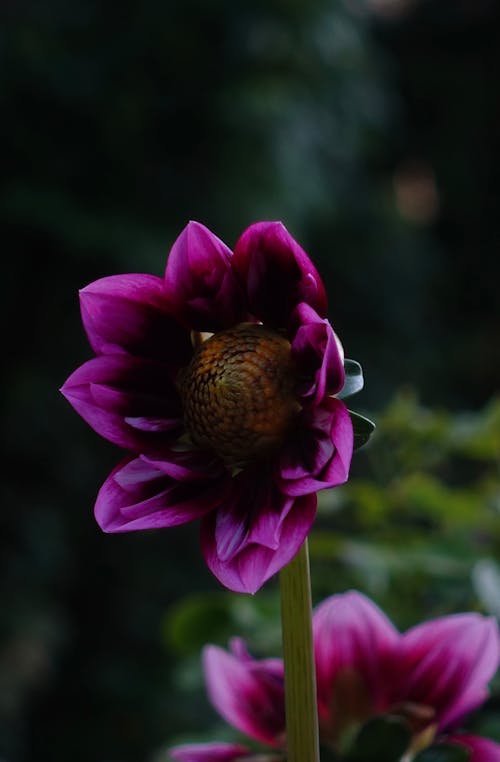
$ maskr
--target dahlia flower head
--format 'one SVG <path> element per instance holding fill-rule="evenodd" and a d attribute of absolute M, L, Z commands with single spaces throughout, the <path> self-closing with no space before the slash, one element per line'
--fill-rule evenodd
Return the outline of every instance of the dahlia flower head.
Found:
<path fill-rule="evenodd" d="M 456 731 L 465 717 L 480 706 L 488 696 L 488 684 L 498 668 L 500 656 L 499 630 L 495 620 L 475 613 L 467 613 L 441 617 L 418 625 L 401 634 L 384 614 L 370 599 L 355 591 L 326 598 L 313 612 L 313 631 L 320 738 L 322 745 L 335 753 L 335 758 L 369 762 L 423 762 L 445 760 L 449 762 L 500 762 L 500 745 L 489 739 Z M 286 759 L 286 736 L 283 662 L 279 659 L 253 659 L 241 638 L 230 641 L 230 651 L 211 645 L 205 646 L 203 662 L 207 690 L 212 705 L 227 722 L 259 745 L 252 748 L 239 743 L 208 743 L 180 745 L 170 749 L 170 756 L 179 762 L 269 762 Z M 390 755 L 384 737 L 391 732 L 391 726 L 398 732 Z M 371 724 L 369 744 L 361 743 L 353 754 L 352 742 L 355 746 Z M 375 731 L 373 722 L 384 720 Z M 376 744 L 382 740 L 384 752 Z"/>
<path fill-rule="evenodd" d="M 95 357 L 77 369 L 60 390 L 73 407 L 97 433 L 131 453 L 109 474 L 98 495 L 95 510 L 96 521 L 106 533 L 171 527 L 201 518 L 201 546 L 206 563 L 223 585 L 232 590 L 252 593 L 296 555 L 316 517 L 317 491 L 346 482 L 353 450 L 353 421 L 367 421 L 348 411 L 340 398 L 358 391 L 363 385 L 360 365 L 344 359 L 342 346 L 326 317 L 328 303 L 321 278 L 307 255 L 280 222 L 259 222 L 249 227 L 240 237 L 233 252 L 201 223 L 190 222 L 178 237 L 169 254 L 164 277 L 145 274 L 114 275 L 93 282 L 80 292 L 82 321 Z"/>

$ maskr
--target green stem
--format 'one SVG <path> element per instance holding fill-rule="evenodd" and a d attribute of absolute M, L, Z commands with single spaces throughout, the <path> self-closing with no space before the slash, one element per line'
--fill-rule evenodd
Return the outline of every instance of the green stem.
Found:
<path fill-rule="evenodd" d="M 283 650 L 285 670 L 285 687 L 287 742 L 287 762 L 319 762 L 319 746 L 315 672 L 313 651 L 312 626 L 311 591 L 307 538 L 298 554 L 280 573 L 281 608 Z"/>

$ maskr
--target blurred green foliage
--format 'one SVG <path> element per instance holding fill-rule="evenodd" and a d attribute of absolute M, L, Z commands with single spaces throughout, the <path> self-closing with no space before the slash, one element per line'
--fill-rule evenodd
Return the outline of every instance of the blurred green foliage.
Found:
<path fill-rule="evenodd" d="M 497 387 L 500 351 L 498 301 L 498 6 L 495 0 L 265 0 L 176 0 L 110 5 L 91 0 L 5 0 L 0 9 L 0 102 L 2 109 L 0 224 L 2 228 L 2 508 L 0 520 L 0 756 L 9 762 L 139 762 L 163 754 L 168 738 L 224 737 L 229 731 L 215 721 L 200 685 L 199 649 L 207 639 L 223 643 L 232 633 L 246 636 L 257 653 L 279 653 L 275 582 L 252 599 L 221 593 L 199 557 L 197 527 L 116 537 L 101 535 L 90 511 L 95 492 L 121 454 L 86 428 L 56 392 L 70 371 L 90 356 L 78 315 L 77 289 L 100 276 L 127 271 L 162 272 L 169 247 L 188 218 L 200 219 L 231 245 L 245 226 L 258 218 L 281 218 L 318 264 L 330 296 L 330 315 L 349 356 L 362 361 L 367 383 L 360 402 L 380 425 L 373 443 L 355 457 L 350 485 L 321 497 L 320 516 L 311 540 L 315 600 L 354 585 L 374 596 L 403 628 L 424 617 L 471 607 L 500 613 L 498 511 L 499 404 L 490 401 Z M 474 723 L 498 738 L 496 697 Z M 394 396 L 403 385 L 416 389 L 424 407 L 408 392 Z"/>

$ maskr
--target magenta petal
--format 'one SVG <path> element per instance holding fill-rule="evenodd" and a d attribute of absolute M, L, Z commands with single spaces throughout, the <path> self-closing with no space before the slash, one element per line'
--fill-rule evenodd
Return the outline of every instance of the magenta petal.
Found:
<path fill-rule="evenodd" d="M 287 513 L 281 524 L 278 546 L 274 549 L 262 544 L 243 542 L 238 552 L 230 556 L 229 561 L 221 560 L 218 554 L 216 535 L 216 519 L 215 514 L 205 517 L 202 523 L 201 538 L 202 550 L 207 564 L 213 573 L 225 587 L 236 592 L 254 593 L 272 576 L 290 561 L 297 553 L 304 541 L 315 517 L 317 500 L 315 495 L 308 495 L 294 500 L 291 504 L 286 503 Z"/>
<path fill-rule="evenodd" d="M 327 304 L 325 291 L 321 278 L 308 256 L 280 222 L 259 222 L 251 226 L 242 234 L 235 247 L 233 267 L 246 291 L 250 312 L 266 324 L 282 328 L 287 327 L 292 312 L 299 303 L 304 302 L 312 307 L 321 317 L 325 317 Z"/>
<path fill-rule="evenodd" d="M 212 742 L 214 743 L 192 744 L 179 745 L 168 750 L 171 758 L 183 762 L 232 762 L 246 757 L 250 753 L 248 749 L 240 745 L 234 744 Z"/>
<path fill-rule="evenodd" d="M 113 470 L 99 491 L 95 507 L 95 517 L 100 527 L 106 532 L 120 532 L 176 526 L 199 518 L 215 507 L 223 493 L 224 485 L 222 481 L 192 481 L 182 482 L 171 478 L 141 457 L 125 459 Z"/>
<path fill-rule="evenodd" d="M 229 642 L 229 650 L 232 655 L 243 662 L 252 662 L 254 669 L 262 675 L 263 674 L 271 678 L 278 679 L 282 684 L 284 673 L 284 669 L 283 660 L 279 658 L 267 658 L 258 660 L 254 660 L 247 647 L 243 638 L 237 637 L 232 637 Z"/>
<path fill-rule="evenodd" d="M 250 468 L 233 478 L 231 491 L 217 509 L 215 521 L 215 537 L 218 559 L 223 562 L 229 562 L 247 545 L 256 544 L 276 550 L 280 541 L 281 526 L 293 503 L 293 499 L 283 496 L 270 476 Z"/>
<path fill-rule="evenodd" d="M 174 314 L 191 328 L 201 331 L 214 331 L 229 327 L 243 320 L 246 315 L 243 294 L 231 267 L 232 251 L 207 228 L 198 222 L 190 222 L 175 241 L 168 258 L 165 276 L 165 288 L 169 305 L 174 310 Z"/>
<path fill-rule="evenodd" d="M 161 278 L 145 274 L 127 274 L 103 278 L 92 283 L 80 291 L 80 300 L 82 320 L 91 345 L 96 354 L 115 354 L 124 353 L 166 362 L 177 367 L 188 362 L 192 352 L 189 332 L 180 326 L 169 313 L 166 299 L 164 282 Z"/>
<path fill-rule="evenodd" d="M 150 458 L 143 455 L 142 458 L 163 473 L 177 480 L 186 481 L 220 476 L 225 473 L 225 467 L 221 460 L 204 451 L 193 449 L 181 449 L 178 444 L 162 453 L 161 459 Z"/>
<path fill-rule="evenodd" d="M 312 493 L 322 489 L 334 487 L 347 481 L 353 449 L 353 429 L 351 419 L 346 407 L 339 399 L 327 398 L 317 407 L 303 411 L 296 437 L 289 442 L 283 452 L 278 465 L 281 482 L 281 489 L 287 494 L 293 496 Z"/>
<path fill-rule="evenodd" d="M 204 649 L 203 660 L 206 684 L 211 702 L 222 717 L 233 726 L 256 740 L 275 746 L 282 745 L 285 729 L 284 682 L 282 667 L 279 672 L 275 669 L 267 669 L 264 664 L 245 655 L 242 659 L 233 653 L 229 653 L 215 646 L 208 646 Z"/>
<path fill-rule="evenodd" d="M 124 355 L 96 357 L 80 367 L 67 379 L 61 391 L 73 407 L 97 433 L 117 445 L 136 452 L 161 452 L 178 434 L 182 427 L 182 411 L 180 399 L 171 378 L 168 366 Z"/>
<path fill-rule="evenodd" d="M 444 744 L 453 743 L 466 747 L 470 754 L 469 762 L 500 762 L 500 745 L 491 740 L 482 737 L 465 734 L 447 736 L 444 740 Z"/>
<path fill-rule="evenodd" d="M 328 321 L 320 318 L 316 312 L 307 304 L 301 303 L 295 311 L 292 320 L 299 324 L 291 344 L 291 353 L 298 369 L 298 373 L 303 380 L 299 392 L 304 404 L 315 405 L 321 402 L 325 396 L 335 394 L 341 390 L 345 380 L 344 363 L 344 354 L 340 342 Z"/>
<path fill-rule="evenodd" d="M 388 708 L 388 673 L 391 667 L 392 654 L 398 643 L 399 633 L 379 608 L 371 600 L 357 592 L 351 591 L 347 593 L 332 596 L 321 603 L 315 610 L 313 616 L 313 635 L 317 678 L 318 706 L 321 721 L 327 727 L 335 723 L 335 717 L 331 716 L 333 708 L 343 701 L 343 692 L 350 697 L 353 712 L 358 705 L 360 712 L 382 712 Z"/>
<path fill-rule="evenodd" d="M 395 701 L 411 701 L 433 707 L 436 712 L 436 719 L 440 729 L 451 726 L 485 700 L 488 692 L 487 687 L 498 667 L 500 656 L 500 643 L 498 627 L 494 619 L 472 613 L 449 616 L 427 622 L 411 629 L 402 637 L 401 648 L 398 658 L 398 673 L 401 677 Z"/>

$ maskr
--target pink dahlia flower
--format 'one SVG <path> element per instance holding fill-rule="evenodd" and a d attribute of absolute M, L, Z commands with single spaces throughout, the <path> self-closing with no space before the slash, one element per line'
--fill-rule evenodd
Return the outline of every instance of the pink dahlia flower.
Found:
<path fill-rule="evenodd" d="M 328 598 L 314 610 L 313 625 L 321 742 L 337 751 L 360 725 L 378 715 L 397 715 L 406 722 L 412 734 L 410 750 L 403 758 L 408 760 L 430 744 L 458 745 L 468 751 L 468 762 L 500 762 L 500 745 L 484 738 L 456 732 L 456 727 L 464 717 L 478 707 L 488 695 L 488 683 L 497 670 L 500 656 L 500 641 L 497 623 L 492 619 L 473 613 L 442 617 L 417 626 L 401 634 L 374 603 L 360 593 L 350 592 Z M 255 660 L 250 657 L 242 641 L 234 639 L 229 653 L 215 646 L 205 647 L 203 662 L 209 698 L 220 715 L 233 727 L 267 747 L 269 755 L 286 755 L 283 665 L 278 659 Z M 183 762 L 230 762 L 241 759 L 250 761 L 256 753 L 243 746 L 231 744 L 192 744 L 173 748 L 170 756 Z"/>
<path fill-rule="evenodd" d="M 185 762 L 230 762 L 238 760 L 265 762 L 265 760 L 282 759 L 285 739 L 284 667 L 281 659 L 256 660 L 251 657 L 242 639 L 234 638 L 230 643 L 230 652 L 215 646 L 206 646 L 203 653 L 204 673 L 209 697 L 213 706 L 228 723 L 252 739 L 267 746 L 270 753 L 263 755 L 238 744 L 207 743 L 178 746 L 170 750 L 171 758 Z"/>
<path fill-rule="evenodd" d="M 343 390 L 345 379 L 342 347 L 326 317 L 327 301 L 322 281 L 307 255 L 279 221 L 253 224 L 239 239 L 233 252 L 202 224 L 190 222 L 173 245 L 163 278 L 140 273 L 106 277 L 88 285 L 80 294 L 83 324 L 96 357 L 75 370 L 61 390 L 76 411 L 102 436 L 132 453 L 112 471 L 98 494 L 95 510 L 96 520 L 106 533 L 174 526 L 201 518 L 201 545 L 206 562 L 218 579 L 231 590 L 253 593 L 298 552 L 316 515 L 316 491 L 335 486 L 347 480 L 353 446 L 353 429 L 349 412 L 335 395 Z"/>
<path fill-rule="evenodd" d="M 496 672 L 500 658 L 500 639 L 496 620 L 473 613 L 458 614 L 435 619 L 416 626 L 401 635 L 374 602 L 355 591 L 329 597 L 314 612 L 313 627 L 320 725 L 323 738 L 335 746 L 346 731 L 376 714 L 391 713 L 403 717 L 413 730 L 415 748 L 436 738 L 466 746 L 473 762 L 500 762 L 500 746 L 486 739 L 457 735 L 446 735 L 450 729 L 455 728 L 465 716 L 480 706 L 488 696 L 488 683 Z"/>

